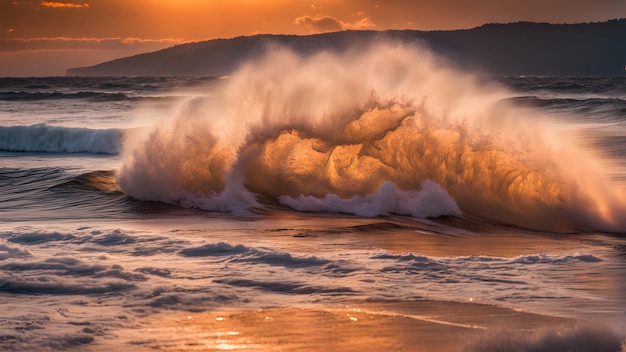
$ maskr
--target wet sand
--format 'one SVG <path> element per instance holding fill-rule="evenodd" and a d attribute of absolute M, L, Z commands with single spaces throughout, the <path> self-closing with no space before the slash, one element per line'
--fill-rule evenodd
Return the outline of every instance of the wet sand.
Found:
<path fill-rule="evenodd" d="M 196 351 L 209 350 L 296 351 L 449 351 L 480 350 L 485 346 L 489 350 L 502 343 L 500 336 L 517 336 L 529 341 L 543 331 L 564 331 L 576 326 L 576 321 L 564 318 L 526 313 L 504 308 L 478 304 L 424 301 L 413 302 L 371 302 L 340 307 L 272 308 L 244 311 L 187 313 L 181 312 L 153 315 L 143 323 L 133 329 L 123 329 L 111 333 L 118 337 L 114 340 L 100 340 L 98 344 L 90 347 L 104 350 L 122 344 L 137 350 Z"/>

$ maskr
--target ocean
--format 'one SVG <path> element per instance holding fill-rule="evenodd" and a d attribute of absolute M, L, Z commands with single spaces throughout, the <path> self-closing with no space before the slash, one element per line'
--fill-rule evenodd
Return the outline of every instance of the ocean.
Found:
<path fill-rule="evenodd" d="M 625 351 L 626 314 L 626 77 L 495 77 L 463 72 L 413 48 L 378 46 L 365 51 L 302 57 L 279 49 L 225 77 L 72 77 L 0 78 L 0 349 L 13 351 L 78 350 L 85 351 L 136 350 L 379 351 Z"/>

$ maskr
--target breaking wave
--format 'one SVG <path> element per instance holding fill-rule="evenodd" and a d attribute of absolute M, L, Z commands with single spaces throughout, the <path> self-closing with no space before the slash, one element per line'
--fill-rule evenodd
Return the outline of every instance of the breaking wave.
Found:
<path fill-rule="evenodd" d="M 552 229 L 587 227 L 609 231 L 626 230 L 624 193 L 616 189 L 606 174 L 610 165 L 591 151 L 583 150 L 576 136 L 579 127 L 548 119 L 536 110 L 515 107 L 506 99 L 512 95 L 499 86 L 481 84 L 475 77 L 443 66 L 427 52 L 418 48 L 378 44 L 364 50 L 356 50 L 341 54 L 324 53 L 305 58 L 280 49 L 273 50 L 263 58 L 243 66 L 210 95 L 193 98 L 181 105 L 179 113 L 144 136 L 125 145 L 124 162 L 116 179 L 123 192 L 136 198 L 220 211 L 246 211 L 260 206 L 257 197 L 275 199 L 297 210 L 343 212 L 366 216 L 398 214 L 426 217 L 467 214 L 522 226 Z"/>
<path fill-rule="evenodd" d="M 25 152 L 68 153 L 118 154 L 121 147 L 121 131 L 117 129 L 96 129 L 63 127 L 40 124 L 28 126 L 18 126 L 0 127 L 0 151 Z"/>

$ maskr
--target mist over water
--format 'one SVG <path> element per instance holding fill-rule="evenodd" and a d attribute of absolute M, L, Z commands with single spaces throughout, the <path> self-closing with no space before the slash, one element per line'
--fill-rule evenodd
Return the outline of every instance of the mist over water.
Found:
<path fill-rule="evenodd" d="M 583 150 L 576 125 L 547 118 L 536 110 L 514 107 L 504 99 L 511 95 L 503 88 L 482 83 L 475 77 L 444 66 L 428 52 L 420 49 L 378 43 L 367 49 L 337 54 L 324 53 L 305 58 L 281 49 L 272 50 L 262 59 L 246 64 L 216 88 L 183 103 L 177 114 L 139 138 L 126 140 L 123 149 L 124 162 L 118 173 L 118 183 L 125 193 L 136 198 L 219 211 L 243 212 L 263 207 L 258 199 L 274 199 L 297 210 L 341 212 L 365 216 L 396 214 L 430 217 L 467 214 L 505 223 L 547 229 L 587 227 L 608 231 L 626 231 L 626 220 L 622 214 L 626 204 L 624 195 L 607 176 L 612 166 L 592 150 Z"/>

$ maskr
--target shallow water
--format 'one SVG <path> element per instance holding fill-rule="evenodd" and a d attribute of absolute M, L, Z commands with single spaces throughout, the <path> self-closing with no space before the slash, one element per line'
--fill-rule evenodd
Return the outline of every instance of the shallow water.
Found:
<path fill-rule="evenodd" d="M 159 345 L 173 339 L 161 330 L 135 329 L 154 319 L 170 320 L 203 314 L 213 317 L 225 312 L 254 312 L 262 308 L 312 309 L 321 312 L 348 306 L 363 310 L 369 302 L 389 302 L 384 308 L 368 310 L 368 316 L 391 310 L 397 314 L 409 314 L 413 302 L 435 301 L 480 304 L 590 322 L 616 334 L 624 329 L 625 256 L 622 238 L 598 234 L 540 234 L 494 227 L 490 231 L 472 232 L 436 222 L 408 220 L 404 218 L 371 219 L 270 214 L 262 217 L 242 218 L 207 216 L 195 214 L 176 219 L 148 216 L 142 220 L 88 221 L 80 220 L 13 223 L 0 233 L 3 243 L 0 253 L 5 314 L 2 320 L 3 333 L 13 345 L 25 348 L 56 348 L 51 341 L 72 346 L 77 338 L 88 339 L 90 348 L 98 350 L 115 343 L 118 333 L 134 341 L 140 340 Z M 424 316 L 438 326 L 473 308 L 459 305 L 453 314 L 438 311 Z M 499 325 L 502 317 L 475 316 L 483 326 Z M 398 330 L 397 340 L 409 339 L 410 330 Z M 189 344 L 189 334 L 175 338 L 177 344 Z M 551 327 L 560 325 L 546 322 L 530 328 Z M 521 325 L 526 318 L 522 315 L 512 321 Z M 296 319 L 292 314 L 280 315 L 282 320 Z M 316 331 L 312 329 L 305 334 L 314 340 Z M 459 349 L 466 345 L 460 341 L 452 339 Z M 269 335 L 257 330 L 256 338 Z"/>

